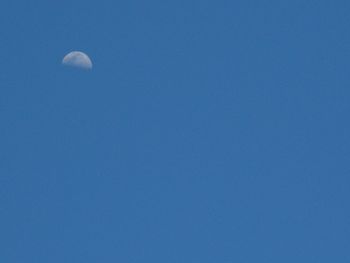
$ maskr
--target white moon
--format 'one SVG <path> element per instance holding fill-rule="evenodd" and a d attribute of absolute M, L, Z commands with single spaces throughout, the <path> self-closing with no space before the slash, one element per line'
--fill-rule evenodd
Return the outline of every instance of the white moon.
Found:
<path fill-rule="evenodd" d="M 92 69 L 92 62 L 88 55 L 85 54 L 85 53 L 78 51 L 72 51 L 65 56 L 62 61 L 62 64 L 66 66 L 70 66 L 85 69 Z"/>

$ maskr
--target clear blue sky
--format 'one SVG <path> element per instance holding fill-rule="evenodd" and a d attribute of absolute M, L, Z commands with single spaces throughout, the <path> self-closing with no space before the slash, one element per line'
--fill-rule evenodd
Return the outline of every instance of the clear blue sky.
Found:
<path fill-rule="evenodd" d="M 220 1 L 109 0 L 12 1 L 4 0 L 0 7 L 0 263 L 94 263 L 107 262 L 134 263 L 243 263 L 350 262 L 350 176 L 350 79 L 349 68 L 350 46 L 350 1 L 271 0 L 267 1 Z M 88 53 L 95 65 L 91 72 L 61 66 L 62 57 L 73 49 Z"/>

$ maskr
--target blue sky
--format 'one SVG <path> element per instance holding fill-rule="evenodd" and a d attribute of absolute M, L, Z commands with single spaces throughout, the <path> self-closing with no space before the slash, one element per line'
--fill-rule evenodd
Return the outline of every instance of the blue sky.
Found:
<path fill-rule="evenodd" d="M 125 1 L 8 1 L 0 3 L 0 216 L 0 261 L 13 263 L 140 262 L 197 263 L 270 262 L 350 262 L 349 160 L 350 156 L 349 85 L 350 1 L 223 1 L 141 1 L 137 0 Z M 93 70 L 85 71 L 61 66 L 62 57 L 73 49 L 88 53 L 94 64 Z"/>

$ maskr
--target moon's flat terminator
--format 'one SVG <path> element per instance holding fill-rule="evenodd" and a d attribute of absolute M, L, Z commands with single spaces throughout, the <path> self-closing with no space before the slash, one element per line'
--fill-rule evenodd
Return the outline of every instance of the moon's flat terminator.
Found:
<path fill-rule="evenodd" d="M 92 69 L 92 62 L 88 55 L 85 54 L 85 53 L 78 51 L 73 51 L 69 53 L 63 58 L 62 63 L 63 65 L 68 66 L 80 68 L 85 69 Z"/>

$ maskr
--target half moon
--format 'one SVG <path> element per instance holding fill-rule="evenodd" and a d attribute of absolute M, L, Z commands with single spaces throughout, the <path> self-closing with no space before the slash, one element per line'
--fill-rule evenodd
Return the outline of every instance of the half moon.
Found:
<path fill-rule="evenodd" d="M 88 55 L 85 54 L 85 53 L 78 51 L 73 51 L 69 53 L 63 58 L 62 63 L 63 65 L 68 66 L 80 68 L 85 69 L 92 69 L 92 62 Z"/>

